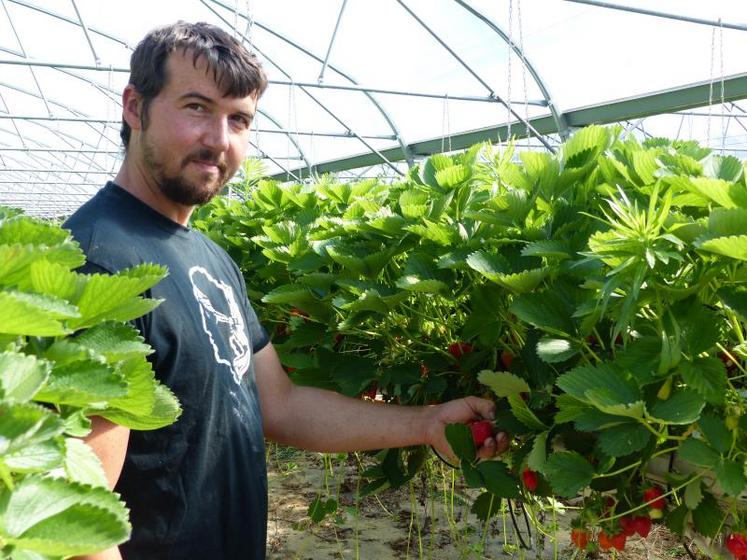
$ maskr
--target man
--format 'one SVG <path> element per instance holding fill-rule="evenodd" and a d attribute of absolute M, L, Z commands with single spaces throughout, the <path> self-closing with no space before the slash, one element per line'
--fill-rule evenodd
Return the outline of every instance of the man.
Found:
<path fill-rule="evenodd" d="M 94 558 L 129 558 L 264 559 L 267 508 L 264 438 L 310 450 L 334 452 L 429 444 L 445 455 L 452 454 L 443 432 L 446 424 L 494 415 L 491 402 L 472 397 L 432 407 L 379 406 L 326 391 L 292 384 L 249 303 L 240 272 L 224 251 L 187 225 L 192 209 L 215 196 L 244 160 L 258 99 L 268 83 L 255 57 L 223 30 L 209 25 L 179 23 L 152 31 L 132 54 L 130 83 L 123 92 L 123 138 L 126 154 L 116 178 L 65 223 L 88 254 L 87 271 L 110 273 L 145 261 L 168 265 L 170 275 L 147 295 L 165 300 L 156 310 L 136 322 L 138 328 L 155 351 L 151 360 L 157 376 L 179 396 L 184 413 L 174 425 L 152 432 L 133 432 L 97 417 L 89 441 L 103 462 L 109 481 L 131 507 L 132 539 L 118 550 L 111 549 Z M 480 456 L 490 457 L 508 445 L 503 433 L 481 447 Z"/>

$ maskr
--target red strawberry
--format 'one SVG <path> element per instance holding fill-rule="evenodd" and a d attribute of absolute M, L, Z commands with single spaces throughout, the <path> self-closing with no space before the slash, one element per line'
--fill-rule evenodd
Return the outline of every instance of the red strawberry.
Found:
<path fill-rule="evenodd" d="M 359 396 L 361 398 L 367 398 L 371 400 L 375 400 L 377 393 L 378 387 L 375 381 L 368 389 L 363 391 Z"/>
<path fill-rule="evenodd" d="M 501 354 L 501 361 L 505 370 L 509 370 L 513 361 L 514 357 L 512 353 L 507 350 L 503 350 Z"/>
<path fill-rule="evenodd" d="M 644 516 L 637 516 L 633 518 L 633 525 L 635 532 L 639 534 L 643 538 L 647 537 L 651 529 L 652 523 L 651 518 Z"/>
<path fill-rule="evenodd" d="M 577 546 L 580 550 L 585 550 L 588 544 L 589 540 L 589 533 L 582 529 L 576 528 L 571 530 L 571 542 Z"/>
<path fill-rule="evenodd" d="M 482 446 L 486 439 L 494 435 L 492 423 L 488 420 L 472 421 L 469 425 L 475 445 L 478 447 Z"/>
<path fill-rule="evenodd" d="M 625 536 L 633 536 L 636 532 L 636 518 L 629 516 L 623 516 L 619 521 L 622 532 Z"/>
<path fill-rule="evenodd" d="M 663 497 L 663 492 L 660 488 L 656 487 L 651 487 L 644 491 L 643 497 L 643 501 L 648 504 L 649 508 L 663 510 L 666 506 L 666 502 Z"/>
<path fill-rule="evenodd" d="M 471 344 L 464 342 L 457 342 L 449 345 L 447 349 L 458 361 L 465 354 L 472 352 L 474 348 Z"/>
<path fill-rule="evenodd" d="M 612 546 L 619 551 L 623 551 L 625 547 L 627 536 L 623 533 L 619 533 L 619 534 L 612 536 L 611 539 Z"/>
<path fill-rule="evenodd" d="M 533 492 L 536 490 L 538 483 L 538 474 L 529 468 L 525 468 L 522 473 L 522 476 L 525 487 L 530 491 Z"/>
<path fill-rule="evenodd" d="M 598 539 L 599 545 L 602 550 L 608 550 L 613 546 L 612 539 L 609 535 L 602 530 L 599 534 Z"/>
<path fill-rule="evenodd" d="M 732 533 L 727 538 L 725 543 L 728 550 L 734 555 L 737 560 L 742 560 L 747 558 L 747 536 L 737 533 Z"/>

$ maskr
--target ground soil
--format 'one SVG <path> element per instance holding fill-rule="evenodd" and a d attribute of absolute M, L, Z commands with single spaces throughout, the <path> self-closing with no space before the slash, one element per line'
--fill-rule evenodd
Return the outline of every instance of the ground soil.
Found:
<path fill-rule="evenodd" d="M 404 488 L 384 490 L 373 496 L 359 497 L 359 471 L 372 462 L 369 457 L 355 455 L 326 456 L 273 446 L 268 451 L 269 501 L 268 534 L 268 560 L 395 560 L 404 559 L 457 560 L 554 558 L 561 560 L 581 558 L 568 540 L 569 524 L 575 513 L 560 507 L 553 512 L 549 505 L 544 512 L 537 508 L 527 514 L 543 518 L 544 538 L 533 528 L 528 533 L 520 508 L 514 508 L 514 514 L 519 528 L 518 535 L 507 509 L 486 526 L 468 511 L 476 495 L 463 490 L 459 477 L 452 477 L 452 470 L 437 461 L 429 463 L 426 473 Z M 690 559 L 681 542 L 660 525 L 656 525 L 647 539 L 630 538 L 624 552 L 587 555 L 588 558 L 631 560 Z M 309 518 L 309 505 L 317 498 L 337 500 L 337 510 L 316 523 Z M 522 540 L 529 548 L 521 548 Z"/>

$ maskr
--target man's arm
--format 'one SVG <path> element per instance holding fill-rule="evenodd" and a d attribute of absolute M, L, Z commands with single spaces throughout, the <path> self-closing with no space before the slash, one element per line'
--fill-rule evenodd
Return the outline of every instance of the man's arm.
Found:
<path fill-rule="evenodd" d="M 377 404 L 347 397 L 330 391 L 293 384 L 284 371 L 275 350 L 270 343 L 253 357 L 263 417 L 265 435 L 273 441 L 309 450 L 326 452 L 355 451 L 422 445 L 432 445 L 443 456 L 454 457 L 445 435 L 445 426 L 450 423 L 465 423 L 478 417 L 492 419 L 494 415 L 494 404 L 488 400 L 475 397 L 468 397 L 433 406 L 415 407 Z M 500 433 L 494 438 L 489 438 L 479 451 L 480 457 L 490 457 L 508 447 L 508 435 Z"/>
<path fill-rule="evenodd" d="M 130 432 L 129 428 L 117 425 L 101 417 L 92 417 L 92 431 L 84 440 L 91 447 L 101 462 L 110 488 L 113 489 L 120 476 L 124 463 Z M 77 560 L 122 560 L 118 547 L 113 547 L 97 554 L 77 557 Z"/>

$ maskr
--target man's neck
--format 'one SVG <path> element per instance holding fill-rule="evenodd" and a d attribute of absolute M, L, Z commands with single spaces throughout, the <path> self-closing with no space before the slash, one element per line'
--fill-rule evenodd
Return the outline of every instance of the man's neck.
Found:
<path fill-rule="evenodd" d="M 148 179 L 144 173 L 125 156 L 125 160 L 122 165 L 114 180 L 116 184 L 167 218 L 183 226 L 187 225 L 194 207 L 181 205 L 172 201 L 165 196 L 154 182 Z"/>

